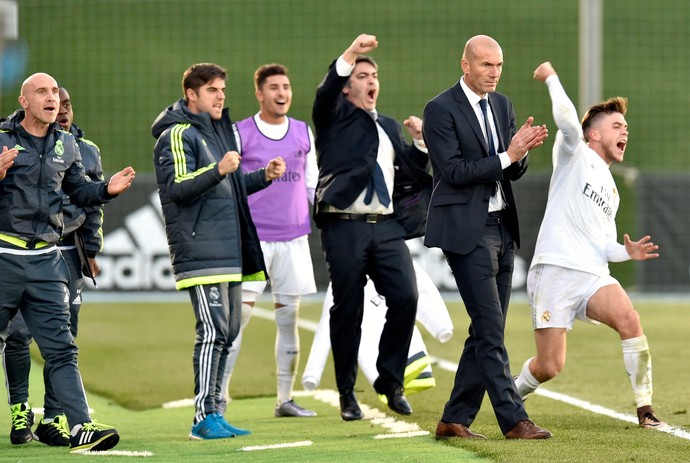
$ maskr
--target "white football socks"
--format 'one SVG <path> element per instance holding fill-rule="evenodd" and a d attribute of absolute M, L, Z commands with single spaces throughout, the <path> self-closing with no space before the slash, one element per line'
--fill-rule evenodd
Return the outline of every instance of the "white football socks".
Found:
<path fill-rule="evenodd" d="M 292 399 L 292 394 L 297 372 L 299 359 L 299 347 L 300 343 L 297 325 L 297 319 L 300 300 L 300 296 L 287 296 L 281 295 L 279 303 L 284 304 L 283 306 L 275 310 L 275 319 L 277 329 L 275 347 L 275 354 L 277 370 L 277 403 L 282 404 Z"/>
<path fill-rule="evenodd" d="M 515 379 L 515 383 L 520 397 L 524 400 L 526 397 L 537 389 L 541 383 L 535 379 L 530 371 L 529 366 L 530 362 L 534 357 L 527 359 L 523 365 L 522 369 L 519 376 Z"/>
<path fill-rule="evenodd" d="M 646 336 L 642 336 L 628 339 L 622 341 L 622 345 L 623 357 L 625 368 L 631 383 L 634 395 L 638 408 L 644 406 L 651 405 L 652 401 L 652 370 L 651 357 Z"/>

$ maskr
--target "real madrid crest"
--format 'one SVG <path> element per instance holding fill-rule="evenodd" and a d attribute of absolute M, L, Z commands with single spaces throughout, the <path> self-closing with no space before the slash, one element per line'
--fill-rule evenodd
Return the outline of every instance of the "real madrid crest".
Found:
<path fill-rule="evenodd" d="M 64 146 L 62 141 L 61 140 L 57 140 L 55 144 L 55 154 L 58 156 L 62 156 L 64 153 Z"/>

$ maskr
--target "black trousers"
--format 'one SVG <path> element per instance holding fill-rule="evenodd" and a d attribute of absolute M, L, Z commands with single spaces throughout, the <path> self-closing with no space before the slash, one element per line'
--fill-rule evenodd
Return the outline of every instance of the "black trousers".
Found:
<path fill-rule="evenodd" d="M 465 255 L 444 251 L 448 263 L 451 269 L 471 322 L 467 339 L 457 369 L 454 386 L 443 413 L 442 420 L 469 426 L 474 420 L 480 408 L 485 392 L 489 395 L 499 426 L 504 434 L 513 428 L 519 420 L 528 419 L 523 403 L 516 389 L 510 372 L 508 355 L 504 342 L 504 330 L 511 289 L 514 257 L 514 245 L 508 229 L 501 223 L 490 220 L 478 245 L 473 251 Z"/>
<path fill-rule="evenodd" d="M 415 321 L 418 295 L 414 270 L 410 253 L 404 240 L 402 227 L 394 220 L 372 223 L 334 219 L 324 220 L 321 229 L 321 239 L 333 291 L 333 305 L 330 309 L 330 333 L 337 387 L 340 393 L 354 388 L 358 372 L 357 356 L 360 345 L 366 275 L 371 278 L 378 293 L 385 298 L 387 307 L 386 321 L 380 338 L 377 368 L 379 375 L 376 384 L 377 392 L 385 392 L 395 387 L 402 386 L 410 342 Z"/>

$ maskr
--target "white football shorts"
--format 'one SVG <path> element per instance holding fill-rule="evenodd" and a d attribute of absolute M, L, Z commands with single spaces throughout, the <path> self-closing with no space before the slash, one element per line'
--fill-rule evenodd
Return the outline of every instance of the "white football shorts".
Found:
<path fill-rule="evenodd" d="M 620 283 L 610 275 L 602 276 L 569 268 L 546 264 L 538 264 L 529 269 L 527 280 L 527 294 L 529 303 L 531 307 L 533 327 L 537 329 L 544 328 L 564 328 L 568 330 L 572 330 L 575 318 L 593 324 L 599 324 L 599 322 L 588 318 L 586 314 L 587 303 L 597 290 L 605 286 Z"/>
<path fill-rule="evenodd" d="M 260 241 L 270 281 L 271 289 L 275 302 L 275 295 L 297 296 L 316 293 L 316 287 L 312 262 L 308 240 L 308 236 L 304 235 L 293 240 L 284 242 L 268 242 Z M 266 282 L 258 281 L 242 282 L 243 292 L 253 292 L 259 295 L 263 292 L 266 286 Z"/>

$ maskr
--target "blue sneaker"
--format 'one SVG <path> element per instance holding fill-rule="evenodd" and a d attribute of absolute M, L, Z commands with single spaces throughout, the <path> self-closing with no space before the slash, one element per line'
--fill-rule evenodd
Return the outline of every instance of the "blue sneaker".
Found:
<path fill-rule="evenodd" d="M 226 421 L 223 415 L 219 413 L 216 413 L 217 419 L 222 427 L 237 436 L 241 436 L 251 434 L 251 431 L 235 427 Z"/>
<path fill-rule="evenodd" d="M 235 433 L 231 432 L 222 425 L 216 414 L 211 414 L 206 416 L 203 420 L 193 426 L 189 435 L 189 440 L 204 440 L 230 438 L 235 437 Z"/>

